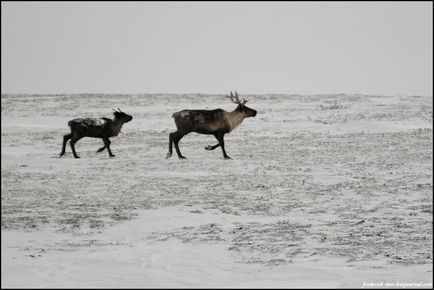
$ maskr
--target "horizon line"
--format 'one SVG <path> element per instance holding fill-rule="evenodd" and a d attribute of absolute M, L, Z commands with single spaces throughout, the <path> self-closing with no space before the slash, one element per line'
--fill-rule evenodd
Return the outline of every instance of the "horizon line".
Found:
<path fill-rule="evenodd" d="M 224 95 L 227 93 L 219 93 L 215 92 L 211 93 L 207 92 L 191 92 L 185 93 L 163 92 L 157 92 L 121 93 L 92 92 L 84 92 L 76 93 L 78 92 L 68 93 L 6 93 L 2 92 L 0 96 L 7 95 L 25 95 L 44 96 L 67 95 Z M 279 92 L 257 93 L 238 93 L 245 95 L 299 95 L 304 96 L 327 95 L 367 95 L 390 96 L 411 96 L 432 97 L 433 94 L 429 95 L 416 93 L 402 93 L 398 92 L 392 93 L 372 93 L 350 92 L 332 92 L 334 93 L 327 92 L 305 93 L 296 93 Z"/>

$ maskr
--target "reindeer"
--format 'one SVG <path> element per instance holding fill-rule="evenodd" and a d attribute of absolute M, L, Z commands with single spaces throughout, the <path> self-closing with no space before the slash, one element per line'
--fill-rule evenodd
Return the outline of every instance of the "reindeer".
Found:
<path fill-rule="evenodd" d="M 114 110 L 114 119 L 104 118 L 77 118 L 69 121 L 68 124 L 71 130 L 71 134 L 64 135 L 63 140 L 62 150 L 59 157 L 62 157 L 65 153 L 66 142 L 71 139 L 70 143 L 73 155 L 75 158 L 79 158 L 75 150 L 75 143 L 82 138 L 85 137 L 101 138 L 104 142 L 104 146 L 98 149 L 97 152 L 102 152 L 106 147 L 110 157 L 115 157 L 115 155 L 111 153 L 110 146 L 111 142 L 108 137 L 113 137 L 119 134 L 123 124 L 132 120 L 133 117 L 123 112 L 118 108 L 118 112 Z"/>
<path fill-rule="evenodd" d="M 255 117 L 257 113 L 256 111 L 245 106 L 247 100 L 240 101 L 238 94 L 235 90 L 235 96 L 230 91 L 230 96 L 226 95 L 232 102 L 238 105 L 234 111 L 228 112 L 221 109 L 209 110 L 184 110 L 177 112 L 172 115 L 176 124 L 177 130 L 169 135 L 169 151 L 166 158 L 170 158 L 172 154 L 172 146 L 174 143 L 177 154 L 180 159 L 187 159 L 181 153 L 178 145 L 180 140 L 187 134 L 194 132 L 201 134 L 213 134 L 218 141 L 218 144 L 214 145 L 209 145 L 204 148 L 207 150 L 213 150 L 220 146 L 222 149 L 224 159 L 231 159 L 227 154 L 225 150 L 224 135 L 231 132 L 233 130 L 247 117 Z"/>

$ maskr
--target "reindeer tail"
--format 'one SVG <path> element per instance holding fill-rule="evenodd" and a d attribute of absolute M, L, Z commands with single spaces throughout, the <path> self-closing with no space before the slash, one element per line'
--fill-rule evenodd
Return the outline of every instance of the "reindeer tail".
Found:
<path fill-rule="evenodd" d="M 79 127 L 83 126 L 83 120 L 81 119 L 75 119 L 68 121 L 68 126 L 72 129 L 77 129 L 75 128 Z"/>

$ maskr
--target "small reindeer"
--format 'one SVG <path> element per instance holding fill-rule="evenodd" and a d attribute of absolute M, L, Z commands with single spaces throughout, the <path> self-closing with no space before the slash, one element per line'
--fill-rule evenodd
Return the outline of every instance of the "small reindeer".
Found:
<path fill-rule="evenodd" d="M 166 158 L 172 157 L 172 146 L 174 143 L 177 154 L 180 159 L 186 159 L 180 152 L 178 144 L 182 137 L 191 132 L 195 132 L 201 134 L 213 134 L 218 141 L 218 144 L 205 147 L 206 150 L 213 150 L 220 146 L 222 149 L 223 155 L 225 159 L 231 159 L 227 154 L 225 150 L 224 135 L 231 132 L 233 130 L 247 117 L 255 117 L 257 113 L 256 111 L 244 105 L 248 102 L 244 98 L 241 103 L 237 91 L 234 96 L 230 91 L 230 96 L 226 95 L 231 101 L 238 105 L 234 111 L 228 112 L 221 109 L 209 110 L 185 110 L 172 114 L 177 128 L 177 131 L 169 135 L 169 151 Z"/>
<path fill-rule="evenodd" d="M 75 150 L 75 143 L 82 138 L 85 137 L 101 138 L 105 145 L 96 151 L 100 152 L 107 148 L 110 157 L 114 157 L 110 149 L 111 142 L 108 137 L 113 137 L 119 134 L 123 124 L 132 120 L 133 117 L 123 112 L 118 108 L 118 112 L 114 110 L 114 119 L 104 118 L 77 118 L 69 121 L 68 124 L 71 130 L 71 134 L 64 135 L 63 140 L 62 150 L 59 157 L 62 157 L 65 153 L 66 142 L 71 139 L 70 143 L 73 155 L 75 158 L 79 158 Z"/>

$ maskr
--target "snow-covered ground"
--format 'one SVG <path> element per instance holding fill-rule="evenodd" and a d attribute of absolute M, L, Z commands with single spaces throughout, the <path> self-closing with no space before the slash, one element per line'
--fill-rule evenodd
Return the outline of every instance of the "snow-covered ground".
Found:
<path fill-rule="evenodd" d="M 233 160 L 223 160 L 221 150 L 207 151 L 203 147 L 217 143 L 214 137 L 191 133 L 180 142 L 181 152 L 190 159 L 165 158 L 168 148 L 168 134 L 176 129 L 171 114 L 182 109 L 235 109 L 223 95 L 82 95 L 1 95 L 1 133 L 2 287 L 331 287 L 387 286 L 432 286 L 433 123 L 432 97 L 411 96 L 321 95 L 246 95 L 248 106 L 258 111 L 256 118 L 249 118 L 225 138 L 226 150 Z M 81 139 L 75 147 L 81 159 L 74 159 L 68 144 L 66 156 L 59 158 L 63 135 L 68 133 L 67 121 L 77 117 L 112 117 L 112 108 L 119 108 L 135 118 L 125 125 L 120 135 L 112 140 L 111 148 L 116 157 L 110 159 L 107 152 L 95 153 L 103 145 L 100 139 Z"/>

